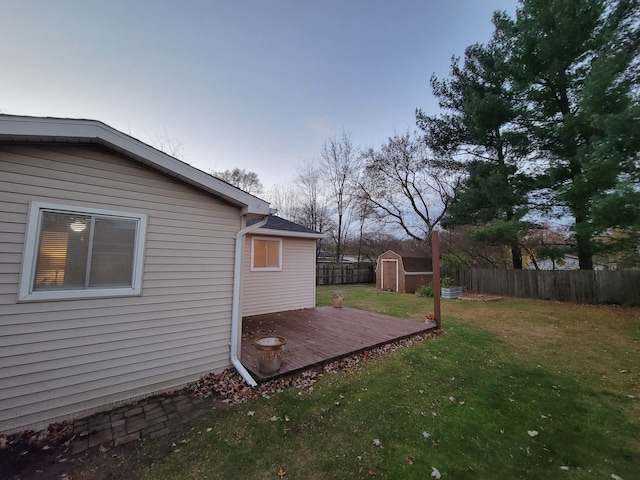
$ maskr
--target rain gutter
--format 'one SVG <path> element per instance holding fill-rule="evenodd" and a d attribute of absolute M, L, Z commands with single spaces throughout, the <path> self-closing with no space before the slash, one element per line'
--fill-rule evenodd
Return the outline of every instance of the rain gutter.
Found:
<path fill-rule="evenodd" d="M 240 343 L 241 335 L 242 320 L 240 316 L 240 306 L 241 280 L 244 239 L 246 234 L 263 226 L 267 223 L 268 216 L 264 216 L 261 221 L 242 229 L 236 233 L 235 242 L 234 274 L 232 300 L 232 324 L 230 354 L 230 359 L 233 365 L 246 382 L 251 386 L 256 386 L 257 383 L 239 360 L 241 341 Z"/>

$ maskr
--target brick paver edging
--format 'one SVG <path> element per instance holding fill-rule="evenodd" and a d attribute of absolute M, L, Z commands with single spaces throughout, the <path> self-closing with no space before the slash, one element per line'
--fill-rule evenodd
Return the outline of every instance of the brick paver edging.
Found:
<path fill-rule="evenodd" d="M 159 396 L 145 399 L 130 405 L 123 406 L 112 411 L 101 413 L 74 421 L 73 426 L 73 435 L 71 443 L 71 455 L 79 454 L 93 447 L 100 446 L 119 446 L 135 440 L 146 438 L 158 438 L 171 432 L 187 418 L 191 419 L 200 416 L 206 412 L 211 399 L 194 397 L 183 395 L 174 396 Z"/>

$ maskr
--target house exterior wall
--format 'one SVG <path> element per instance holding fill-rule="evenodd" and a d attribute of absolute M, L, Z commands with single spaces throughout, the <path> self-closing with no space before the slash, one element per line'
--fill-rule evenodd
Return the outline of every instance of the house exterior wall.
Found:
<path fill-rule="evenodd" d="M 194 381 L 206 372 L 223 370 L 229 366 L 234 246 L 234 236 L 241 224 L 240 209 L 100 147 L 65 145 L 0 145 L 0 433 L 27 428 L 43 428 L 50 422 L 85 414 Z M 141 213 L 148 216 L 141 296 L 17 303 L 17 297 L 28 209 L 31 201 Z"/>
<path fill-rule="evenodd" d="M 315 265 L 316 239 L 309 239 L 274 236 L 268 238 L 282 238 L 282 271 L 251 271 L 251 240 L 252 236 L 263 237 L 264 233 L 247 234 L 244 247 L 244 258 L 242 287 L 242 316 L 256 315 L 273 312 L 315 307 Z"/>

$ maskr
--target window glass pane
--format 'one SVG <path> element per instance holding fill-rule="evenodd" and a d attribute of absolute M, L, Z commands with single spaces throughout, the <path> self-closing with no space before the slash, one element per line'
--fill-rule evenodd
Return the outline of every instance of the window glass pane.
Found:
<path fill-rule="evenodd" d="M 91 217 L 51 212 L 43 212 L 41 226 L 33 290 L 66 289 L 84 288 Z"/>
<path fill-rule="evenodd" d="M 264 240 L 260 240 L 254 239 L 254 251 L 253 264 L 254 268 L 263 268 L 267 266 L 267 249 L 266 244 L 268 243 Z"/>
<path fill-rule="evenodd" d="M 280 241 L 267 241 L 267 267 L 274 268 L 279 268 L 279 259 L 280 261 L 279 251 Z"/>
<path fill-rule="evenodd" d="M 95 221 L 95 225 L 91 258 L 90 287 L 119 287 L 132 286 L 132 278 L 134 259 L 137 221 L 125 219 L 98 217 Z"/>

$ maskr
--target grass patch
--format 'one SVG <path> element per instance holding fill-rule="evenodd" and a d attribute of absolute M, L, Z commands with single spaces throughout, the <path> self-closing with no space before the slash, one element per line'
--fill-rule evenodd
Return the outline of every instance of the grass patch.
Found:
<path fill-rule="evenodd" d="M 177 437 L 144 443 L 138 455 L 156 458 L 154 465 L 134 469 L 124 466 L 123 478 L 178 479 L 278 478 L 280 468 L 288 479 L 338 479 L 353 478 L 426 479 L 435 466 L 445 479 L 569 478 L 574 479 L 611 478 L 612 472 L 626 480 L 637 477 L 640 466 L 640 446 L 635 439 L 640 427 L 638 419 L 638 373 L 640 369 L 639 310 L 511 299 L 500 302 L 484 303 L 456 301 L 442 301 L 444 335 L 321 379 L 310 391 L 292 389 L 242 406 L 215 410 L 194 428 Z M 377 291 L 371 286 L 318 287 L 317 305 L 329 305 L 336 289 L 344 295 L 344 305 L 402 317 L 421 318 L 433 310 L 432 299 Z"/>

